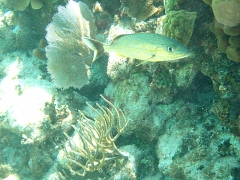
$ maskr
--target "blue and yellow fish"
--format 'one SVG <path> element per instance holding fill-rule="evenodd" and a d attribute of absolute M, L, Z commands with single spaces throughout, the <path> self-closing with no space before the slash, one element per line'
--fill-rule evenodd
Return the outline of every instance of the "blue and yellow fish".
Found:
<path fill-rule="evenodd" d="M 151 62 L 168 61 L 180 59 L 189 56 L 189 51 L 187 48 L 177 41 L 168 37 L 159 34 L 149 33 L 136 33 L 134 34 L 129 34 L 117 36 L 112 42 L 111 44 L 104 44 L 98 41 L 85 37 L 83 37 L 83 41 L 88 47 L 94 51 L 93 61 L 95 61 L 99 56 L 105 52 L 114 52 L 121 56 L 126 57 L 142 60 L 145 62 Z"/>

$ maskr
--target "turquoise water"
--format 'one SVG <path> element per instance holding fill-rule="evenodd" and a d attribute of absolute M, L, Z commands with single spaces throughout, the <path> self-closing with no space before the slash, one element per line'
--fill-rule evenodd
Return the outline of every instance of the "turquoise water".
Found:
<path fill-rule="evenodd" d="M 144 1 L 122 0 L 102 1 L 87 0 L 81 1 L 50 0 L 20 1 L 5 0 L 0 2 L 0 179 L 43 180 L 77 180 L 82 179 L 144 180 L 225 179 L 240 180 L 240 106 L 239 99 L 240 75 L 239 24 L 229 27 L 214 20 L 216 14 L 209 5 L 212 1 L 162 1 L 155 1 L 151 4 Z M 163 34 L 180 42 L 190 50 L 191 55 L 183 59 L 172 61 L 139 63 L 143 61 L 120 56 L 115 53 L 104 53 L 92 63 L 94 52 L 82 41 L 82 37 L 88 37 L 107 44 L 117 41 L 116 36 L 124 34 L 149 33 Z M 133 44 L 125 44 L 135 53 Z M 221 6 L 217 0 L 213 0 L 216 6 Z M 228 0 L 229 5 L 238 1 Z M 227 12 L 223 12 L 223 17 L 228 16 Z"/>

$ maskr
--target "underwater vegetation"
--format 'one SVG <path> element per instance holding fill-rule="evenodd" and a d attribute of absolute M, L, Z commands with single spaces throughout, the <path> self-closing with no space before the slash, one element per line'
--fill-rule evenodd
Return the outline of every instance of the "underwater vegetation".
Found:
<path fill-rule="evenodd" d="M 58 6 L 58 13 L 53 16 L 53 21 L 46 27 L 47 33 L 46 38 L 49 44 L 46 48 L 46 55 L 48 59 L 48 70 L 51 75 L 56 86 L 62 88 L 67 88 L 71 87 L 80 88 L 85 84 L 87 84 L 90 77 L 90 73 L 89 68 L 91 61 L 90 51 L 82 41 L 82 36 L 90 37 L 94 38 L 96 34 L 96 29 L 91 12 L 85 4 L 81 2 L 78 3 L 70 0 L 66 7 Z"/>
<path fill-rule="evenodd" d="M 0 0 L 0 179 L 53 180 L 94 180 L 98 179 L 109 180 L 123 179 L 132 180 L 167 179 L 181 180 L 186 179 L 240 179 L 240 118 L 239 31 L 239 0 L 98 0 L 20 0 Z M 180 51 L 180 57 L 173 56 Z M 100 49 L 99 53 L 93 53 Z"/>
<path fill-rule="evenodd" d="M 89 104 L 87 105 L 97 114 L 97 118 L 92 118 L 88 115 L 81 113 L 81 117 L 78 121 L 77 126 L 73 125 L 73 127 L 76 132 L 73 138 L 68 135 L 64 133 L 68 140 L 68 142 L 65 146 L 65 155 L 63 155 L 61 164 L 67 168 L 71 173 L 73 175 L 85 176 L 87 172 L 92 172 L 100 169 L 107 164 L 112 161 L 124 159 L 126 160 L 128 156 L 124 154 L 116 148 L 115 142 L 127 125 L 127 121 L 122 111 L 115 108 L 114 105 L 102 96 L 101 96 L 105 102 L 107 102 L 113 110 L 113 112 L 108 108 L 104 106 L 97 105 L 98 110 Z M 117 133 L 113 137 L 113 130 L 116 125 L 117 127 Z"/>

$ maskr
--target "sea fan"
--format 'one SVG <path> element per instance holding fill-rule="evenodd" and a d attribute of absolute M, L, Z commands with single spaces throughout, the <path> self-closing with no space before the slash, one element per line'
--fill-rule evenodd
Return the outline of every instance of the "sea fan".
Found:
<path fill-rule="evenodd" d="M 88 83 L 89 77 L 90 75 L 89 66 L 92 60 L 92 55 L 89 50 L 82 41 L 82 36 L 93 38 L 96 34 L 96 29 L 92 14 L 86 4 L 79 2 L 78 3 L 70 0 L 66 6 L 67 7 L 62 6 L 58 7 L 58 13 L 53 16 L 53 21 L 46 27 L 47 33 L 46 38 L 49 44 L 46 48 L 46 55 L 48 59 L 47 69 L 50 74 L 56 86 L 60 88 L 67 88 L 71 87 L 80 88 L 84 85 Z"/>

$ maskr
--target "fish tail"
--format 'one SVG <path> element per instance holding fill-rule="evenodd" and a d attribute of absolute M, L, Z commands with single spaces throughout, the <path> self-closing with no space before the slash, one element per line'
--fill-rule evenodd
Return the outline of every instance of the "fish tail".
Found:
<path fill-rule="evenodd" d="M 93 52 L 94 50 L 94 56 L 92 62 L 93 62 L 100 56 L 104 53 L 104 48 L 102 43 L 93 39 L 85 37 L 82 38 L 82 39 L 85 45 L 89 47 Z"/>

